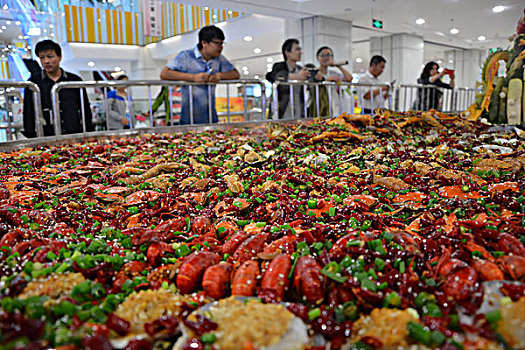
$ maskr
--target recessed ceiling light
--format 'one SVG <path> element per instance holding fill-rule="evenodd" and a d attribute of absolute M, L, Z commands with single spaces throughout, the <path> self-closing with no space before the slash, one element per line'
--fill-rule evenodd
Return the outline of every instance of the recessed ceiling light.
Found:
<path fill-rule="evenodd" d="M 422 25 L 426 23 L 425 19 L 421 18 L 419 18 L 416 20 L 416 24 L 421 25 Z"/>
<path fill-rule="evenodd" d="M 260 48 L 256 48 L 252 51 L 256 54 L 260 54 L 262 51 Z"/>
<path fill-rule="evenodd" d="M 8 25 L 12 25 L 10 24 L 13 22 L 9 21 L 4 22 Z"/>
<path fill-rule="evenodd" d="M 7 4 L 4 4 L 3 9 L 4 10 L 8 10 L 8 8 L 9 8 Z"/>
<path fill-rule="evenodd" d="M 255 75 L 254 78 L 255 79 L 259 79 L 260 78 L 259 75 Z"/>
<path fill-rule="evenodd" d="M 248 42 L 253 40 L 252 36 L 245 36 L 243 39 Z"/>
<path fill-rule="evenodd" d="M 269 57 L 265 60 L 270 63 L 274 61 L 275 60 L 271 57 Z"/>
<path fill-rule="evenodd" d="M 247 66 L 243 66 L 242 69 L 244 71 L 248 70 L 248 67 Z"/>
<path fill-rule="evenodd" d="M 6 30 L 7 27 L 4 25 L 1 27 L 1 29 Z"/>
<path fill-rule="evenodd" d="M 267 64 L 267 68 L 272 68 L 272 64 Z"/>
<path fill-rule="evenodd" d="M 362 62 L 362 58 L 358 57 L 354 60 L 358 63 L 361 63 Z"/>
<path fill-rule="evenodd" d="M 440 59 L 436 61 L 439 65 L 440 64 L 442 63 L 442 59 L 441 61 Z"/>
<path fill-rule="evenodd" d="M 450 28 L 450 33 L 453 34 L 454 34 L 454 35 L 459 33 L 459 30 L 456 28 L 452 28 L 451 30 Z"/>
<path fill-rule="evenodd" d="M 114 71 L 118 72 L 122 70 L 121 67 L 116 66 L 115 68 L 114 66 Z"/>
<path fill-rule="evenodd" d="M 217 19 L 217 15 L 213 15 L 212 17 L 213 19 Z"/>
<path fill-rule="evenodd" d="M 20 21 L 16 21 L 15 23 L 16 25 L 20 25 L 22 23 Z"/>
<path fill-rule="evenodd" d="M 53 37 L 56 35 L 54 33 L 50 33 L 50 36 Z"/>
<path fill-rule="evenodd" d="M 478 41 L 482 41 L 486 40 L 486 37 L 482 35 L 481 35 L 477 37 Z"/>
<path fill-rule="evenodd" d="M 449 63 L 453 63 L 453 60 L 448 60 Z"/>
<path fill-rule="evenodd" d="M 54 28 L 54 25 L 53 24 L 49 24 L 49 28 L 52 29 Z"/>
<path fill-rule="evenodd" d="M 210 9 L 208 7 L 204 7 L 204 10 L 207 11 Z"/>
<path fill-rule="evenodd" d="M 267 72 L 271 72 L 272 70 L 271 66 L 270 68 L 269 66 L 267 69 Z"/>
<path fill-rule="evenodd" d="M 91 61 L 90 61 L 86 64 L 90 67 L 91 67 L 95 66 L 95 62 Z"/>
<path fill-rule="evenodd" d="M 244 73 L 244 75 L 249 75 L 249 71 L 245 70 Z"/>
<path fill-rule="evenodd" d="M 505 10 L 505 7 L 500 5 L 493 7 L 492 10 L 493 12 L 497 13 L 501 12 Z"/>
<path fill-rule="evenodd" d="M 229 16 L 230 15 L 234 12 L 230 10 L 228 12 Z"/>

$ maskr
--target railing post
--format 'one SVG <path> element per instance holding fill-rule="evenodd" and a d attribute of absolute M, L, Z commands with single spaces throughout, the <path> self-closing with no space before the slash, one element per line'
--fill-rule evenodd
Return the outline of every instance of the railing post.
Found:
<path fill-rule="evenodd" d="M 61 122 L 59 105 L 58 96 L 58 89 L 59 85 L 55 84 L 52 89 L 51 92 L 52 103 L 53 109 L 54 128 L 55 136 L 60 136 L 61 134 Z"/>
<path fill-rule="evenodd" d="M 227 123 L 230 123 L 230 94 L 229 89 L 230 85 L 228 84 L 226 85 L 226 89 L 227 107 Z"/>
<path fill-rule="evenodd" d="M 246 83 L 243 83 L 243 99 L 244 117 L 244 121 L 247 121 L 248 117 L 247 110 L 247 102 L 246 85 L 247 87 Z"/>
<path fill-rule="evenodd" d="M 292 84 L 289 84 L 290 96 L 290 101 L 289 101 L 291 109 L 291 115 L 292 119 L 295 119 L 294 101 L 293 86 Z"/>
<path fill-rule="evenodd" d="M 152 107 L 151 89 L 151 85 L 148 85 L 148 99 L 149 107 L 150 125 L 152 127 L 154 127 L 154 123 Z"/>

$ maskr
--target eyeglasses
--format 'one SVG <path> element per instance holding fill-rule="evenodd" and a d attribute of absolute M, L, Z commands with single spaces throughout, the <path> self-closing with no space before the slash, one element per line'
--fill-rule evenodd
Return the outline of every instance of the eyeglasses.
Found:
<path fill-rule="evenodd" d="M 323 58 L 326 57 L 333 57 L 333 54 L 321 54 L 318 56 Z"/>
<path fill-rule="evenodd" d="M 217 41 L 211 40 L 213 41 L 209 41 L 217 45 L 218 46 L 223 46 L 227 43 L 224 41 Z"/>

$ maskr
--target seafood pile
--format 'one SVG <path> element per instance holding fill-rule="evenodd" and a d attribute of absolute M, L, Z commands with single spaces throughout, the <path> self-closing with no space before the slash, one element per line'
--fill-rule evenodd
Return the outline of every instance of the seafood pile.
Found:
<path fill-rule="evenodd" d="M 525 349 L 525 143 L 517 129 L 494 127 L 437 111 L 401 113 L 377 109 L 375 116 L 348 115 L 293 124 L 271 124 L 254 128 L 140 136 L 20 150 L 0 154 L 0 344 L 2 349 L 248 349 Z"/>

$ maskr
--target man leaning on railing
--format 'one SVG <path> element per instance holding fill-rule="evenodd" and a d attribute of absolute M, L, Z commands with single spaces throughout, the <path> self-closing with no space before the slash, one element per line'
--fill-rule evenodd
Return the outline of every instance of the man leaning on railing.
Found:
<path fill-rule="evenodd" d="M 70 72 L 64 71 L 60 66 L 60 62 L 62 58 L 61 47 L 56 43 L 50 40 L 45 40 L 38 43 L 35 48 L 35 52 L 41 62 L 43 69 L 39 74 L 33 75 L 29 78 L 29 81 L 36 83 L 40 89 L 41 93 L 41 105 L 43 113 L 44 122 L 43 126 L 44 136 L 50 136 L 54 135 L 51 96 L 51 90 L 55 83 L 70 81 L 83 81 L 80 77 Z M 62 134 L 67 134 L 80 133 L 83 131 L 82 124 L 81 109 L 84 108 L 85 126 L 87 131 L 93 131 L 92 116 L 90 107 L 85 89 L 82 89 L 84 104 L 82 107 L 79 89 L 65 89 L 60 92 L 60 117 Z M 30 90 L 26 88 L 24 94 L 24 130 L 23 134 L 28 138 L 32 138 L 36 137 L 35 125 L 34 104 L 33 97 Z"/>
<path fill-rule="evenodd" d="M 192 49 L 185 50 L 181 52 L 162 69 L 160 76 L 162 80 L 186 81 L 200 83 L 217 83 L 222 80 L 232 80 L 239 79 L 240 74 L 228 60 L 221 54 L 225 41 L 225 36 L 221 29 L 215 26 L 206 26 L 199 31 L 198 36 L 199 43 Z M 210 122 L 208 105 L 211 105 L 212 123 L 218 123 L 218 118 L 215 106 L 215 86 L 211 87 L 204 85 L 192 86 L 192 106 L 190 106 L 190 91 L 188 86 L 182 86 L 181 90 L 182 100 L 181 115 L 180 124 L 202 124 Z M 211 97 L 211 103 L 207 100 Z M 193 121 L 191 118 L 191 114 L 193 114 Z M 210 91 L 211 96 L 208 95 Z"/>

